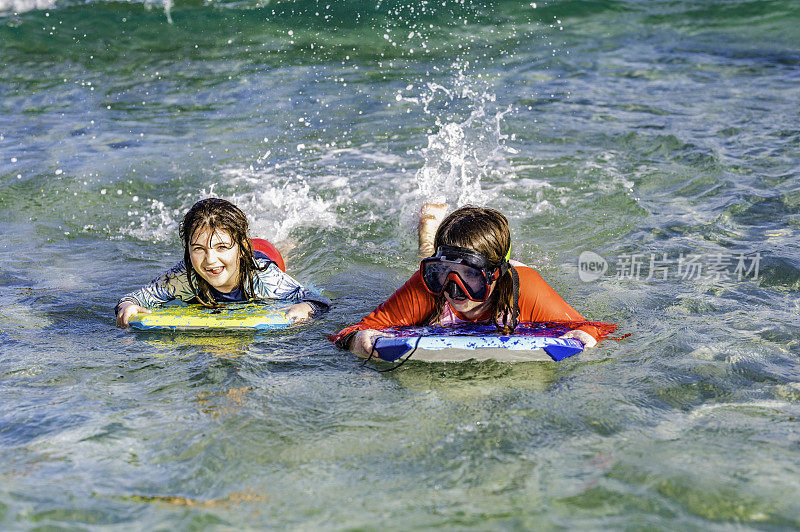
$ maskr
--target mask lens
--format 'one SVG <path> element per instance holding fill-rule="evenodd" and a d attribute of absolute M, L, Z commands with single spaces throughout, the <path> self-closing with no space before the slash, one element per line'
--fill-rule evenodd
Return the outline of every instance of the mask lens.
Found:
<path fill-rule="evenodd" d="M 450 269 L 450 264 L 436 260 L 422 262 L 422 273 L 423 281 L 427 288 L 433 293 L 439 295 L 443 291 Z"/>

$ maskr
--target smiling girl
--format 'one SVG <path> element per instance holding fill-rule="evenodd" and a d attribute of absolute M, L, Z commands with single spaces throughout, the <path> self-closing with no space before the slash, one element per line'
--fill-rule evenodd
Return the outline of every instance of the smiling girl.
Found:
<path fill-rule="evenodd" d="M 223 199 L 209 198 L 196 202 L 185 215 L 179 229 L 184 246 L 184 259 L 144 287 L 121 298 L 115 309 L 117 326 L 126 327 L 131 317 L 139 313 L 151 313 L 148 309 L 175 299 L 210 306 L 228 302 L 259 301 L 278 299 L 297 302 L 286 309 L 287 316 L 297 321 L 308 320 L 313 313 L 331 306 L 330 300 L 304 287 L 283 271 L 283 258 L 268 241 L 248 238 L 248 222 L 246 216 L 238 207 Z"/>

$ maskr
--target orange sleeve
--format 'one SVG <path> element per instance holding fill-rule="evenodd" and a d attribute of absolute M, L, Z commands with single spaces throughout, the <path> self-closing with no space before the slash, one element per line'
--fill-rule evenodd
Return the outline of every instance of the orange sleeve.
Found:
<path fill-rule="evenodd" d="M 520 321 L 525 322 L 579 322 L 586 321 L 584 317 L 572 307 L 534 270 L 527 266 L 514 266 L 519 275 L 520 295 L 519 305 L 520 309 Z M 587 324 L 576 328 L 586 332 L 598 340 L 603 334 L 594 326 Z"/>
<path fill-rule="evenodd" d="M 343 329 L 336 334 L 329 336 L 330 340 L 338 343 L 352 333 L 359 330 L 370 329 L 379 330 L 399 326 L 423 325 L 434 309 L 434 298 L 424 287 L 418 270 L 408 281 L 368 315 L 355 324 Z"/>

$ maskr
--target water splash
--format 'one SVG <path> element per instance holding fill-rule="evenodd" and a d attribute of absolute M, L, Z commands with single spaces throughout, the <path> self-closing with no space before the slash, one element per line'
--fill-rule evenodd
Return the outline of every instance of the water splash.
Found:
<path fill-rule="evenodd" d="M 133 209 L 127 212 L 130 219 L 128 226 L 120 228 L 120 233 L 145 241 L 163 241 L 177 237 L 179 222 L 185 213 L 195 202 L 208 197 L 218 197 L 229 200 L 245 212 L 249 220 L 252 235 L 278 242 L 286 240 L 294 229 L 301 227 L 331 227 L 336 225 L 337 219 L 331 208 L 339 199 L 327 201 L 319 197 L 305 180 L 297 176 L 281 177 L 276 176 L 273 169 L 260 169 L 252 167 L 222 170 L 219 182 L 232 192 L 216 192 L 217 183 L 184 197 L 180 206 L 173 208 L 156 199 L 149 199 L 149 207 Z"/>
<path fill-rule="evenodd" d="M 249 188 L 249 192 L 233 194 L 229 199 L 243 210 L 247 214 L 250 221 L 252 234 L 276 242 L 286 240 L 292 230 L 301 227 L 330 227 L 336 225 L 336 216 L 330 209 L 332 203 L 321 198 L 313 192 L 310 185 L 303 179 L 297 176 L 278 178 L 271 169 L 258 169 L 250 167 L 246 169 L 232 169 L 224 171 L 226 183 Z"/>
<path fill-rule="evenodd" d="M 131 211 L 127 214 L 133 218 L 128 227 L 121 228 L 121 233 L 146 241 L 163 241 L 177 235 L 178 223 L 179 218 L 184 211 L 181 209 L 170 209 L 162 202 L 158 200 L 152 199 L 149 209 Z"/>
<path fill-rule="evenodd" d="M 496 96 L 489 88 L 487 83 L 466 77 L 458 65 L 454 65 L 459 72 L 451 87 L 429 82 L 419 96 L 407 96 L 403 94 L 414 89 L 412 85 L 396 94 L 396 100 L 418 106 L 427 115 L 434 117 L 435 124 L 427 138 L 429 144 L 420 151 L 426 162 L 415 174 L 420 201 L 445 202 L 455 206 L 484 202 L 492 196 L 482 188 L 482 180 L 488 176 L 507 174 L 505 153 L 514 153 L 514 149 L 503 145 L 508 136 L 501 132 L 502 120 L 513 108 L 497 109 Z"/>
<path fill-rule="evenodd" d="M 172 0 L 163 0 L 163 4 L 164 10 L 167 20 L 169 24 L 173 24 L 173 21 L 171 15 L 171 9 L 173 4 Z"/>

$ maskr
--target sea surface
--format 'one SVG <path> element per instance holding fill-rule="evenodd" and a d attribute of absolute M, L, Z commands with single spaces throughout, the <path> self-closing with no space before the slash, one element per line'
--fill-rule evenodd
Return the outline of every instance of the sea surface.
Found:
<path fill-rule="evenodd" d="M 795 0 L 564 0 L 554 1 L 242 0 L 0 0 L 0 528 L 14 530 L 404 530 L 408 529 L 507 530 L 773 530 L 800 529 L 800 3 Z M 618 323 L 620 338 L 559 363 L 408 363 L 394 372 L 378 373 L 325 338 L 373 309 L 418 268 L 414 223 L 422 202 L 495 206 L 511 220 L 513 258 L 531 265 L 585 317 Z M 312 324 L 264 335 L 145 334 L 116 328 L 112 309 L 120 296 L 146 283 L 182 257 L 176 224 L 193 201 L 212 195 L 230 199 L 247 211 L 255 235 L 274 241 L 287 258 L 289 273 L 329 295 L 335 308 Z"/>

